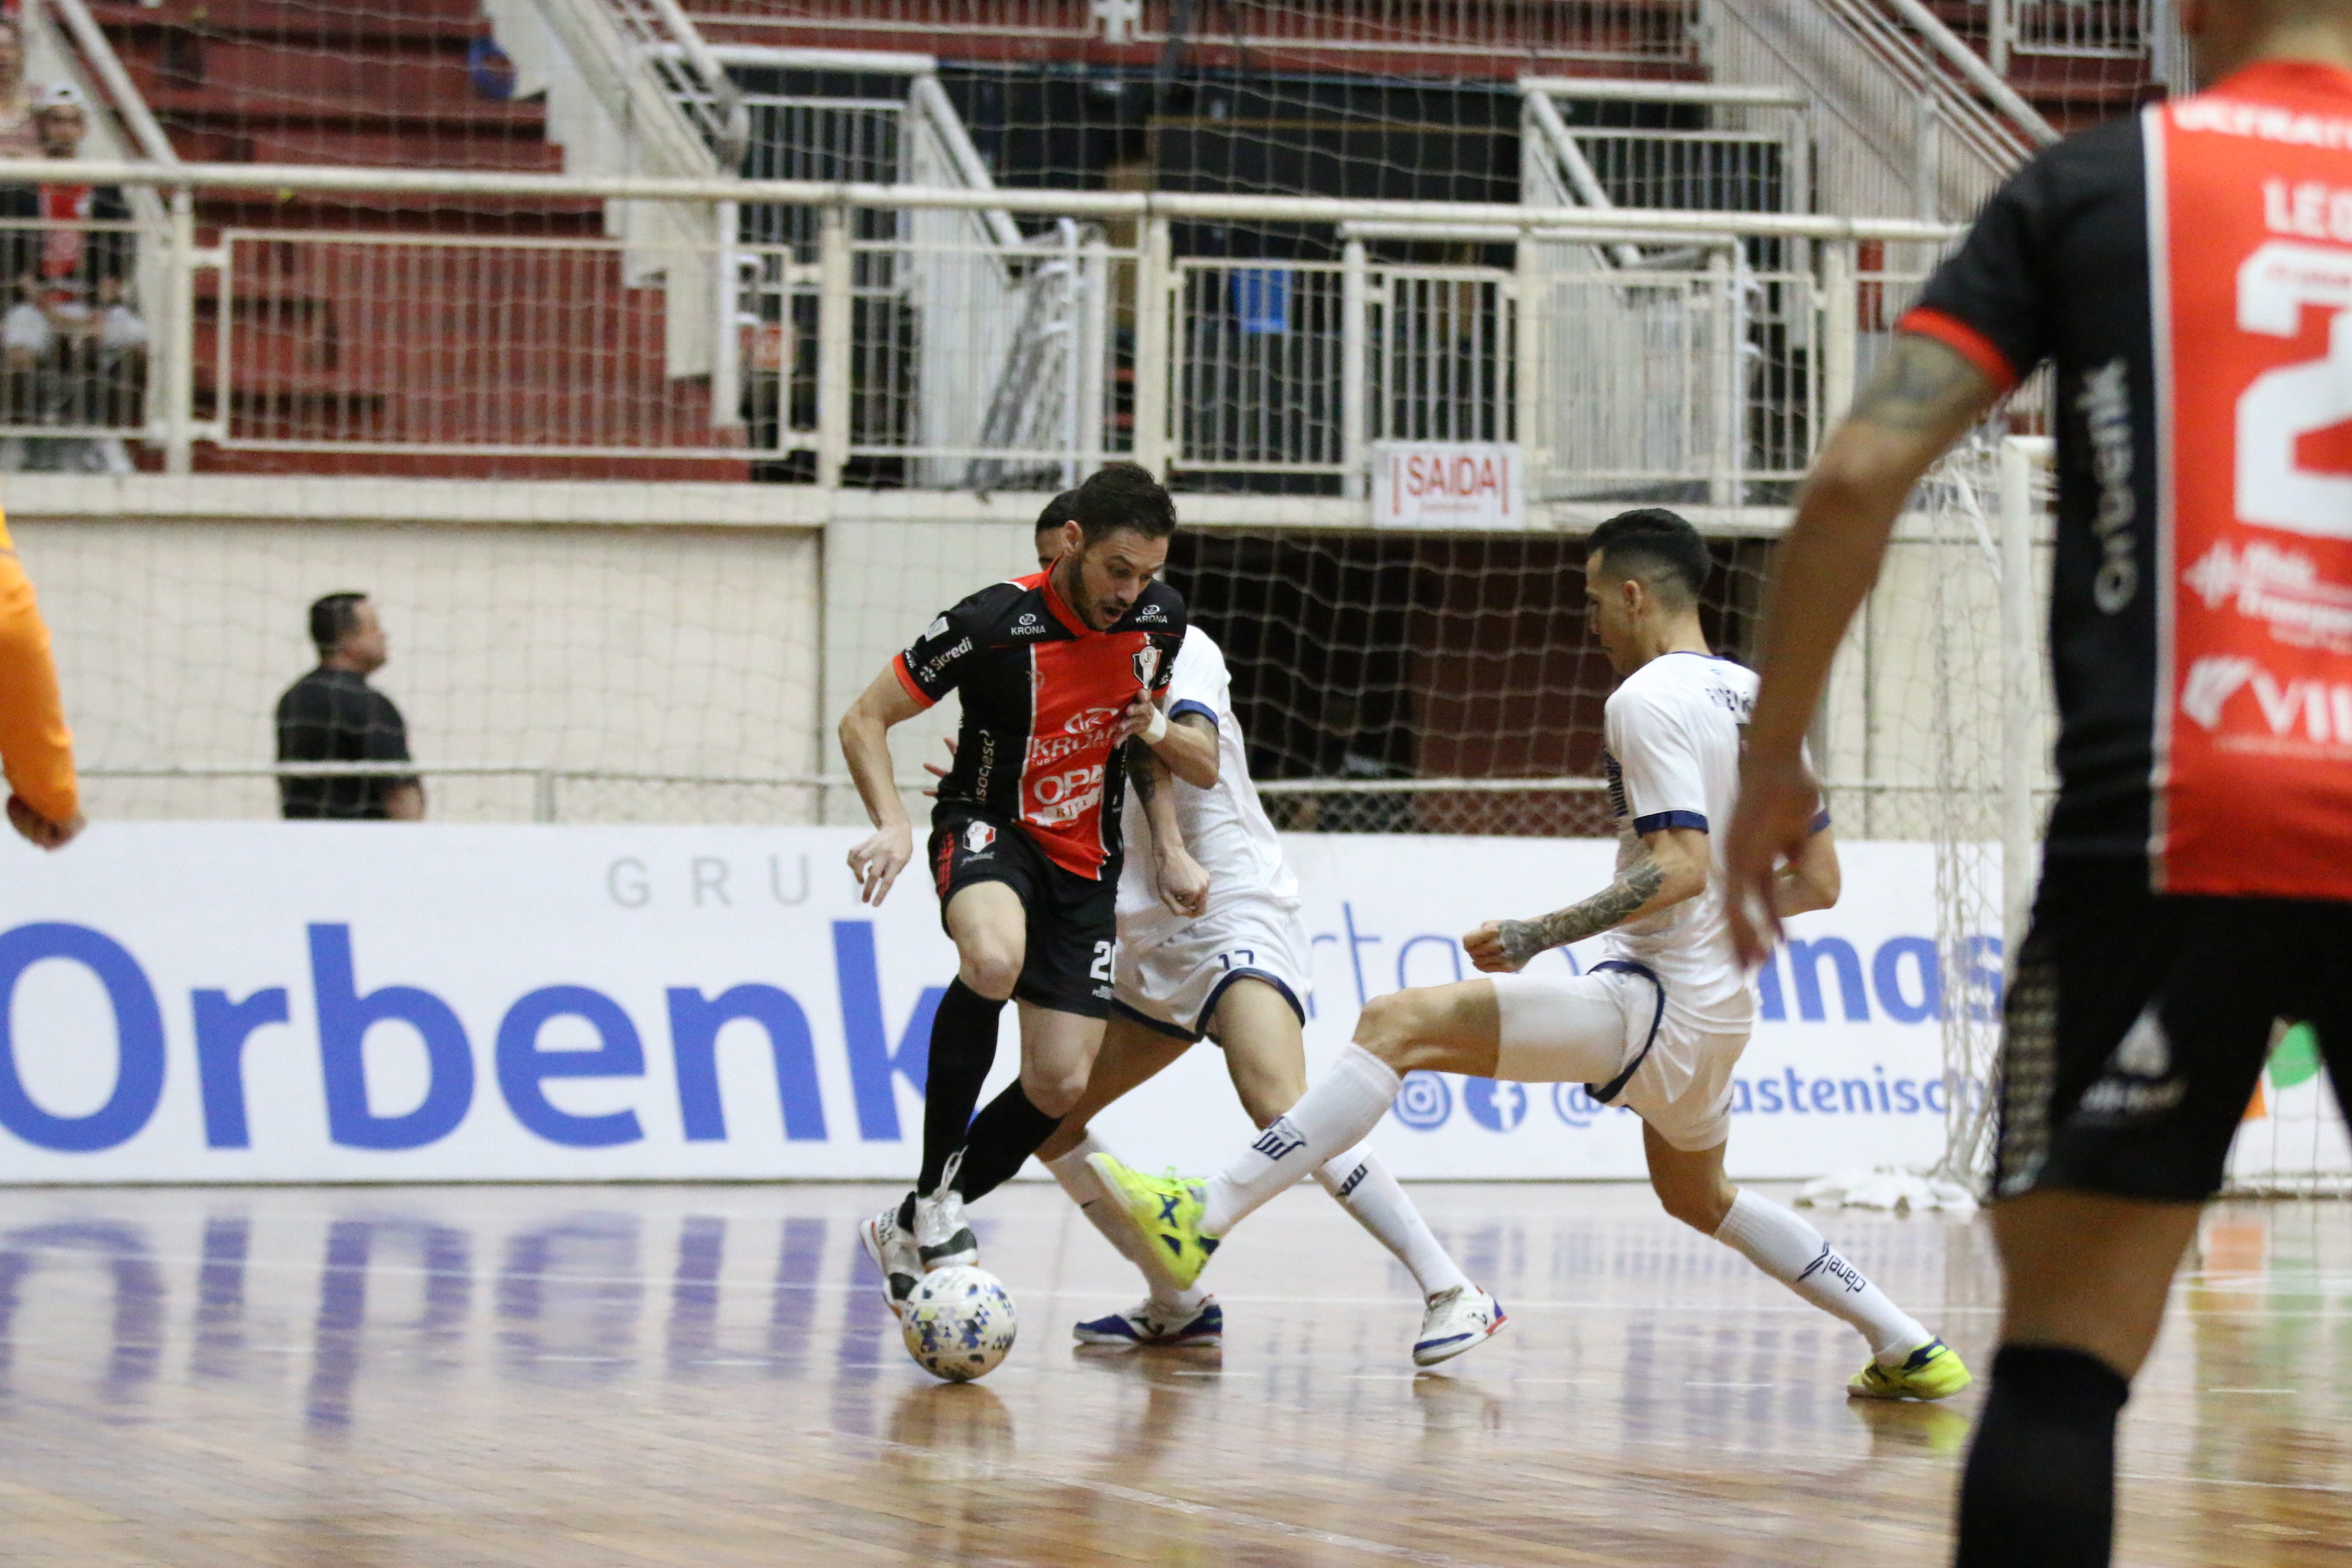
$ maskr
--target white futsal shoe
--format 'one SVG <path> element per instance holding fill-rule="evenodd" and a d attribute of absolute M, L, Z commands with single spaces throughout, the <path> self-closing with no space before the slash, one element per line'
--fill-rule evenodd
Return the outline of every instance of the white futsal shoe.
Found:
<path fill-rule="evenodd" d="M 975 1237 L 964 1220 L 962 1195 L 952 1186 L 961 1168 L 962 1150 L 959 1150 L 948 1158 L 940 1184 L 932 1194 L 918 1197 L 915 1216 L 915 1238 L 922 1270 L 976 1266 L 980 1256 Z"/>
<path fill-rule="evenodd" d="M 866 1251 L 883 1276 L 885 1300 L 895 1317 L 903 1317 L 907 1301 L 923 1271 L 915 1239 L 898 1221 L 898 1205 L 895 1204 L 860 1224 L 859 1234 Z"/>
<path fill-rule="evenodd" d="M 1417 1366 L 1433 1367 L 1479 1345 L 1503 1327 L 1508 1319 L 1497 1301 L 1481 1287 L 1471 1285 L 1454 1287 L 1429 1299 L 1421 1332 L 1413 1346 L 1412 1357 Z"/>

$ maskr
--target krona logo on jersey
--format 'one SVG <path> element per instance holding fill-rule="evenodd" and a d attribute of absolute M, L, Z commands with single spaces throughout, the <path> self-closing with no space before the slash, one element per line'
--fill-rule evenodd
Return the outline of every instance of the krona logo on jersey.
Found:
<path fill-rule="evenodd" d="M 2210 734 L 2228 729 L 2229 704 L 2242 691 L 2251 691 L 2271 736 L 2284 740 L 2300 731 L 2310 742 L 2352 749 L 2352 686 L 2298 677 L 2282 682 L 2253 658 L 2236 655 L 2213 655 L 2198 658 L 2189 669 L 2179 698 L 2179 710 Z"/>

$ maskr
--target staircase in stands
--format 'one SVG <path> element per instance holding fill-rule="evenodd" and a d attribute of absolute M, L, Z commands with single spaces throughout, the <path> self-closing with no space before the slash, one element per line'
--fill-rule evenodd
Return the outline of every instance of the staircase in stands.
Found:
<path fill-rule="evenodd" d="M 217 272 L 199 273 L 196 356 L 197 417 L 231 419 L 237 432 L 297 440 L 324 429 L 399 431 L 437 402 L 536 409 L 543 428 L 580 433 L 650 408 L 684 441 L 709 447 L 708 384 L 664 376 L 661 289 L 626 285 L 617 253 L 594 256 L 590 284 L 616 321 L 600 384 L 586 384 L 566 354 L 468 353 L 469 323 L 486 308 L 559 310 L 563 303 L 549 252 L 473 253 L 471 266 L 407 268 L 397 301 L 365 291 L 348 247 L 307 243 L 239 246 L 234 286 L 231 387 L 218 384 L 222 299 Z M 473 0 L 167 0 L 154 5 L 101 0 L 94 13 L 182 157 L 205 161 L 561 172 L 563 150 L 549 142 L 543 105 L 502 100 L 500 66 Z M 358 200 L 216 192 L 199 203 L 199 245 L 215 245 L 224 229 L 331 233 L 598 238 L 604 212 L 595 201 L 388 195 Z M 195 459 L 201 470 L 525 478 L 741 479 L 742 461 L 233 449 L 204 444 Z M 402 331 L 357 331 L 362 312 L 401 310 Z M 565 289 L 580 290 L 582 258 L 563 258 Z"/>

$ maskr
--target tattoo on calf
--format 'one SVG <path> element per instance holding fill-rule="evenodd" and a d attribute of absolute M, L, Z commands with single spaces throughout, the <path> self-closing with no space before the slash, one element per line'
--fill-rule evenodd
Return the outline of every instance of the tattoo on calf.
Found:
<path fill-rule="evenodd" d="M 1584 900 L 1536 921 L 1506 921 L 1500 923 L 1498 938 L 1503 952 L 1514 964 L 1522 965 L 1549 948 L 1568 945 L 1621 924 L 1654 896 L 1664 885 L 1664 870 L 1646 851 L 1612 886 Z"/>

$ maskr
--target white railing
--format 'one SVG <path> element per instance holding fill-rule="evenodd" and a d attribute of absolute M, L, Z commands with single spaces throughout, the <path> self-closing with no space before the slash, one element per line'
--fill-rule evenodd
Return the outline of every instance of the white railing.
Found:
<path fill-rule="evenodd" d="M 234 228 L 168 256 L 164 309 L 192 312 L 201 273 L 220 307 L 208 387 L 182 365 L 153 366 L 147 418 L 178 463 L 197 439 L 235 450 L 813 460 L 816 481 L 986 489 L 1056 487 L 1114 452 L 1164 470 L 1276 476 L 1360 495 L 1371 441 L 1517 440 L 1527 451 L 1532 494 L 1559 500 L 1639 493 L 1740 505 L 1753 485 L 1793 480 L 1893 309 L 1878 255 L 1891 243 L 1927 252 L 1952 237 L 1950 226 L 1796 215 L 1556 208 L 744 180 L 687 181 L 403 171 L 47 163 L 42 177 L 164 187 L 182 205 L 198 188 L 446 189 L 667 204 L 704 245 L 664 249 L 643 240 Z M 682 391 L 669 372 L 657 300 L 630 287 L 634 263 L 709 276 L 723 260 L 738 270 L 736 381 Z M 1245 220 L 1286 223 L 1336 260 L 1179 256 L 1178 234 Z M 806 212 L 817 220 L 814 262 L 794 243 L 720 245 L 717 210 L 737 203 Z M 1434 266 L 1373 258 L 1390 238 L 1516 240 L 1517 266 Z M 1619 244 L 1652 258 L 1635 271 L 1557 262 Z M 194 338 L 192 317 L 157 323 L 155 354 Z"/>
<path fill-rule="evenodd" d="M 2155 0 L 1991 0 L 1988 21 L 1989 56 L 1993 70 L 2006 72 L 2013 57 L 2032 56 L 2102 59 L 2140 59 L 2151 55 L 2157 29 Z"/>
<path fill-rule="evenodd" d="M 1918 0 L 1710 0 L 1709 68 L 1717 81 L 1798 88 L 1811 100 L 1817 148 L 1817 202 L 1838 210 L 1905 211 L 1929 219 L 1971 215 L 1996 185 L 2037 147 L 2056 141 L 2056 132 L 2003 79 Z"/>
<path fill-rule="evenodd" d="M 1177 0 L 1097 0 L 1090 5 L 1058 0 L 1001 0 L 986 8 L 985 31 L 994 39 L 1028 45 L 1087 41 L 1188 49 L 1216 60 L 1237 56 L 1286 62 L 1301 56 L 1370 68 L 1386 60 L 1445 61 L 1532 58 L 1667 65 L 1688 63 L 1692 6 L 1661 4 L 1627 6 L 1619 0 L 1548 0 L 1541 5 L 1498 6 L 1472 0 L 1294 0 L 1279 5 L 1245 5 L 1215 12 Z M 755 0 L 693 0 L 690 8 L 700 25 L 741 35 L 857 38 L 879 47 L 921 42 L 975 26 L 972 6 L 951 0 L 877 0 L 782 8 Z"/>

